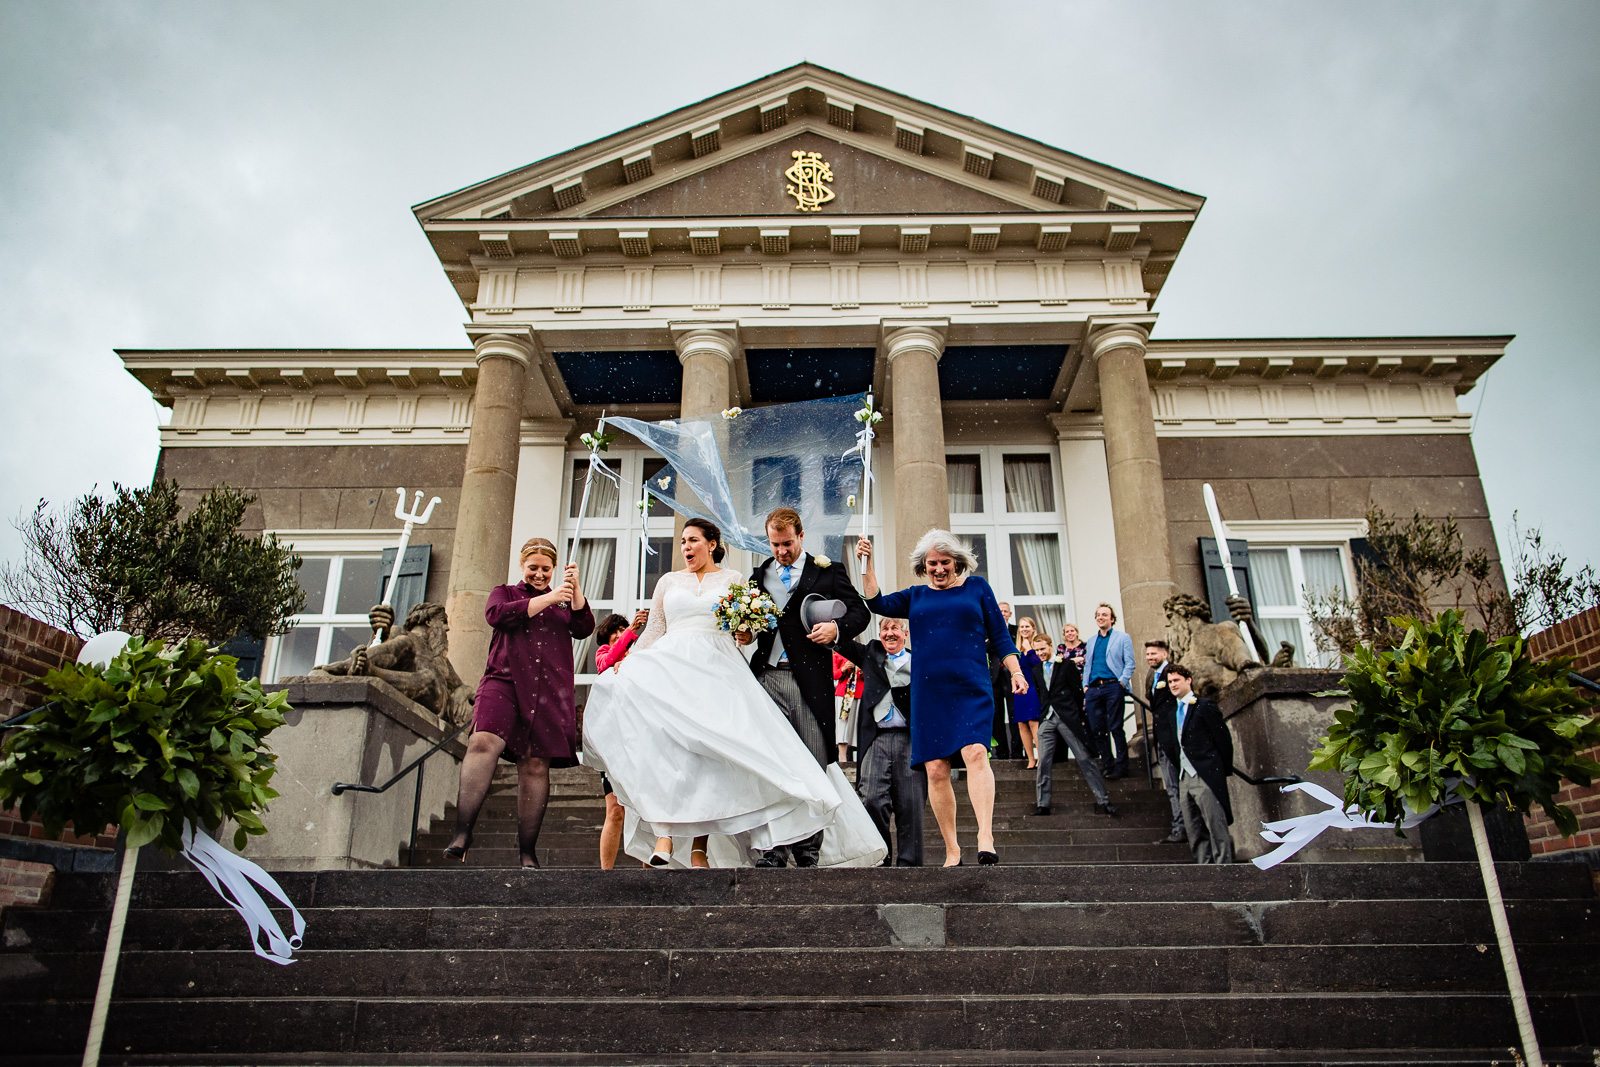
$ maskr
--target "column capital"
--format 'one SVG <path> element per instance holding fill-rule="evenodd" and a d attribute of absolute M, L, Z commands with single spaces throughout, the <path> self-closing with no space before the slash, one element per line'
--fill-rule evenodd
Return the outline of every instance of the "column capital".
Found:
<path fill-rule="evenodd" d="M 1155 315 L 1114 315 L 1110 316 L 1090 316 L 1086 340 L 1090 357 L 1097 360 L 1107 352 L 1124 347 L 1136 347 L 1142 352 L 1147 349 L 1150 332 L 1156 320 Z"/>
<path fill-rule="evenodd" d="M 930 352 L 937 361 L 943 355 L 949 323 L 947 319 L 931 319 L 884 319 L 881 324 L 882 336 L 881 346 L 886 360 L 891 364 L 901 354 L 914 351 Z"/>
<path fill-rule="evenodd" d="M 669 326 L 680 363 L 685 363 L 693 356 L 701 354 L 712 354 L 731 364 L 734 360 L 739 344 L 737 323 L 732 321 L 715 322 L 672 322 Z"/>
<path fill-rule="evenodd" d="M 505 358 L 513 360 L 525 368 L 533 363 L 536 351 L 536 341 L 530 327 L 487 326 L 468 324 L 467 333 L 474 345 L 476 360 L 479 366 L 488 358 Z"/>

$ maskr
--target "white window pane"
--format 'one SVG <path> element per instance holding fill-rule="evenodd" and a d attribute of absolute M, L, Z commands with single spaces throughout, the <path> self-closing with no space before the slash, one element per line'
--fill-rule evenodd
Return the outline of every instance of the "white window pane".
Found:
<path fill-rule="evenodd" d="M 316 651 L 321 628 L 314 626 L 302 626 L 295 628 L 278 639 L 276 674 L 278 678 L 305 675 L 316 665 Z M 324 568 L 325 573 L 327 560 L 323 560 Z"/>
<path fill-rule="evenodd" d="M 1346 592 L 1341 553 L 1337 548 L 1302 548 L 1301 558 L 1308 593 L 1325 594 L 1330 591 L 1342 594 Z"/>
<path fill-rule="evenodd" d="M 1066 620 L 1064 605 L 1046 604 L 1036 605 L 1028 605 L 1017 610 L 1034 618 L 1040 635 L 1049 637 L 1052 645 L 1059 644 L 1059 636 Z"/>
<path fill-rule="evenodd" d="M 1049 455 L 1006 455 L 1003 461 L 1003 468 L 1007 512 L 1018 513 L 1054 512 L 1055 507 Z"/>
<path fill-rule="evenodd" d="M 1281 641 L 1287 641 L 1296 647 L 1295 662 L 1302 665 L 1308 664 L 1307 651 L 1303 646 L 1301 623 L 1298 618 L 1263 618 L 1256 621 L 1270 656 L 1276 656 Z"/>
<path fill-rule="evenodd" d="M 1017 596 L 1059 596 L 1064 594 L 1059 537 L 1053 533 L 1031 533 L 1010 535 L 1013 588 Z"/>
<path fill-rule="evenodd" d="M 343 615 L 365 614 L 370 607 L 378 602 L 379 594 L 381 559 L 345 558 L 342 562 L 342 574 L 336 601 L 335 613 Z"/>
<path fill-rule="evenodd" d="M 301 613 L 319 615 L 325 613 L 328 585 L 329 571 L 331 560 L 326 558 L 316 559 L 304 559 L 297 573 L 300 588 L 305 595 Z"/>
<path fill-rule="evenodd" d="M 366 626 L 358 627 L 334 627 L 333 630 L 328 662 L 335 663 L 346 659 L 357 646 L 369 643 L 373 636 L 372 631 Z"/>
<path fill-rule="evenodd" d="M 613 538 L 582 538 L 578 546 L 576 562 L 578 566 L 581 585 L 587 598 L 610 601 L 614 595 L 614 569 L 617 541 Z"/>
<path fill-rule="evenodd" d="M 604 476 L 596 475 L 590 484 L 588 505 L 584 516 L 593 517 L 613 518 L 619 515 L 619 488 Z M 573 460 L 572 473 L 571 498 L 569 508 L 569 517 L 578 517 L 590 464 L 587 459 Z M 617 465 L 614 459 L 609 465 L 615 470 Z"/>
<path fill-rule="evenodd" d="M 976 569 L 972 572 L 987 579 L 989 575 L 987 568 L 988 560 L 987 537 L 983 534 L 956 534 L 957 539 L 966 544 L 971 551 L 977 556 L 978 563 Z"/>
<path fill-rule="evenodd" d="M 662 575 L 674 569 L 676 561 L 674 539 L 670 536 L 657 537 L 653 536 L 649 539 L 650 547 L 655 550 L 655 554 L 646 556 L 644 585 L 640 599 L 652 601 L 656 584 Z"/>
<path fill-rule="evenodd" d="M 983 512 L 980 458 L 976 456 L 947 456 L 947 485 L 951 514 L 974 514 Z"/>
<path fill-rule="evenodd" d="M 1292 576 L 1287 549 L 1262 549 L 1250 551 L 1250 572 L 1255 586 L 1256 602 L 1259 607 L 1299 607 L 1299 602 Z"/>

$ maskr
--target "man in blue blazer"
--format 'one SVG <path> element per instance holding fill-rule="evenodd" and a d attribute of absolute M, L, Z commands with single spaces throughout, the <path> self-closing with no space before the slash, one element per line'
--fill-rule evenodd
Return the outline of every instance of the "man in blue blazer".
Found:
<path fill-rule="evenodd" d="M 1098 631 L 1091 633 L 1086 644 L 1084 669 L 1085 715 L 1093 736 L 1089 741 L 1098 751 L 1105 779 L 1120 779 L 1128 774 L 1128 747 L 1123 722 L 1124 696 L 1130 689 L 1135 662 L 1132 640 L 1126 632 L 1115 629 L 1116 612 L 1109 604 L 1101 603 L 1094 612 Z"/>

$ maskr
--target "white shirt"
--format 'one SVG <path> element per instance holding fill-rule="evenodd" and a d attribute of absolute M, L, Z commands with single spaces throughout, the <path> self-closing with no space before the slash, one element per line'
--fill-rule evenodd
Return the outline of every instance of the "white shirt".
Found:
<path fill-rule="evenodd" d="M 808 557 L 808 553 L 801 553 L 790 567 L 791 574 L 790 589 L 785 589 L 782 577 L 782 565 L 774 558 L 765 571 L 763 587 L 772 598 L 776 606 L 781 609 L 786 607 L 791 596 L 793 587 L 797 586 Z M 774 629 L 774 638 L 768 665 L 776 665 L 786 658 L 781 635 Z"/>
<path fill-rule="evenodd" d="M 873 711 L 874 720 L 880 728 L 908 727 L 908 720 L 893 703 L 892 694 L 887 691 Z M 886 660 L 888 679 L 891 688 L 910 685 L 910 651 L 903 648 L 901 652 L 887 655 Z"/>
<path fill-rule="evenodd" d="M 1197 772 L 1183 750 L 1182 741 L 1183 725 L 1197 698 L 1192 692 L 1179 700 L 1178 717 L 1178 726 L 1180 757 L 1180 775 L 1198 776 Z"/>

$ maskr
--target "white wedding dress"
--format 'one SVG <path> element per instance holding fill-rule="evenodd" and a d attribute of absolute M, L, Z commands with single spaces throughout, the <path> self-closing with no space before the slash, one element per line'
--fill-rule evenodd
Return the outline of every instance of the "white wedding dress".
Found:
<path fill-rule="evenodd" d="M 874 866 L 886 856 L 884 844 L 856 794 L 836 764 L 823 770 L 754 676 L 730 634 L 719 629 L 713 613 L 718 600 L 742 574 L 719 568 L 701 578 L 687 570 L 668 573 L 658 581 L 648 627 L 618 670 L 604 672 L 592 688 L 584 716 L 583 761 L 606 773 L 626 814 L 623 845 L 628 854 L 644 861 L 652 854 L 658 835 L 674 838 L 673 867 L 688 867 L 692 837 L 709 834 L 709 861 L 713 867 L 747 866 L 758 852 L 803 840 L 824 830 L 820 866 Z"/>

